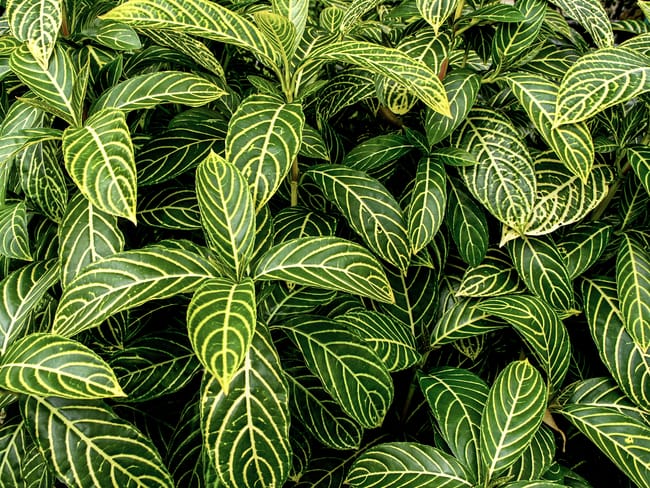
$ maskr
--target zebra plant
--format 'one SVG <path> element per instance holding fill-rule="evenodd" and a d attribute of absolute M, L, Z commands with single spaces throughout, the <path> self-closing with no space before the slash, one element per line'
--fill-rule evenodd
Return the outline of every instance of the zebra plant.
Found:
<path fill-rule="evenodd" d="M 6 0 L 0 26 L 0 483 L 1 487 L 378 487 L 513 488 L 650 486 L 650 52 L 650 2 L 638 1 L 636 18 L 612 19 L 597 0 L 402 0 L 273 0 L 269 3 L 232 0 Z"/>

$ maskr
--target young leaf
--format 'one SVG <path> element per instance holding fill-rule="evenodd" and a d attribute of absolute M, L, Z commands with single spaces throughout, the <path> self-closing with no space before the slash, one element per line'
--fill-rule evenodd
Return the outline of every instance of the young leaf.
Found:
<path fill-rule="evenodd" d="M 565 16 L 574 20 L 590 34 L 595 44 L 600 48 L 609 48 L 614 46 L 614 35 L 612 27 L 612 23 L 602 3 L 596 0 L 581 0 L 577 1 L 565 0 L 552 0 L 551 3 L 560 8 Z"/>
<path fill-rule="evenodd" d="M 262 486 L 272 488 L 281 488 L 288 477 L 291 458 L 289 439 L 289 409 L 288 390 L 275 349 L 267 331 L 258 327 L 246 356 L 243 366 L 230 381 L 230 392 L 226 395 L 215 378 L 206 376 L 202 387 L 201 402 L 201 429 L 209 460 L 216 469 L 221 483 L 226 486 L 251 487 Z"/>
<path fill-rule="evenodd" d="M 309 0 L 272 0 L 272 6 L 274 12 L 283 16 L 290 21 L 294 25 L 296 36 L 296 42 L 299 43 L 302 38 L 309 16 Z"/>
<path fill-rule="evenodd" d="M 208 244 L 215 252 L 216 259 L 221 263 L 233 279 L 239 279 L 246 273 L 249 260 L 251 259 L 255 240 L 255 221 L 254 202 L 245 179 L 234 164 L 228 162 L 216 154 L 212 152 L 196 169 L 196 193 L 201 213 L 201 223 L 206 235 Z"/>
<path fill-rule="evenodd" d="M 60 479 L 71 487 L 82 488 L 89 486 L 100 488 L 110 488 L 116 486 L 145 486 L 153 488 L 173 488 L 173 481 L 151 441 L 130 424 L 117 416 L 108 406 L 101 402 L 63 399 L 54 397 L 43 398 L 35 396 L 26 396 L 21 404 L 21 412 L 31 434 Z"/>
<path fill-rule="evenodd" d="M 481 421 L 480 453 L 483 461 L 486 479 L 494 479 L 501 472 L 516 461 L 520 454 L 528 447 L 541 423 L 547 404 L 547 391 L 542 377 L 530 363 L 524 360 L 511 362 L 497 377 L 490 390 Z"/>
<path fill-rule="evenodd" d="M 10 30 L 13 36 L 20 41 L 25 42 L 31 53 L 38 63 L 46 69 L 56 41 L 63 19 L 62 4 L 61 0 L 49 0 L 45 1 L 35 0 L 8 0 L 6 7 Z"/>
<path fill-rule="evenodd" d="M 446 442 L 453 454 L 468 470 L 471 481 L 478 481 L 482 475 L 482 468 L 479 448 L 480 426 L 483 409 L 487 401 L 489 389 L 486 383 L 473 373 L 467 370 L 449 367 L 435 368 L 426 375 L 419 375 L 419 385 L 431 409 Z"/>
<path fill-rule="evenodd" d="M 90 264 L 69 283 L 60 300 L 52 328 L 53 333 L 65 336 L 71 336 L 96 326 L 115 313 L 155 300 L 193 291 L 204 281 L 219 274 L 213 265 L 200 255 L 187 250 L 165 248 L 161 246 L 152 246 L 147 248 L 116 253 L 102 260 Z M 112 283 L 109 288 L 105 283 Z"/>
<path fill-rule="evenodd" d="M 241 103 L 229 122 L 226 146 L 225 159 L 235 165 L 247 180 L 252 192 L 257 212 L 275 194 L 284 179 L 288 174 L 301 146 L 301 140 L 305 117 L 300 103 L 284 103 L 272 95 L 251 95 Z"/>
<path fill-rule="evenodd" d="M 295 27 L 290 20 L 280 14 L 266 11 L 262 11 L 253 13 L 253 17 L 257 26 L 264 35 L 267 40 L 273 47 L 275 52 L 279 53 L 283 61 L 282 64 L 287 65 L 294 55 L 297 45 L 297 35 Z"/>
<path fill-rule="evenodd" d="M 451 178 L 449 188 L 445 218 L 453 240 L 462 259 L 471 266 L 478 266 L 483 260 L 488 250 L 489 232 L 486 218 L 482 210 L 463 189 L 461 182 Z"/>
<path fill-rule="evenodd" d="M 27 209 L 25 201 L 0 206 L 0 246 L 0 255 L 20 260 L 31 261 L 32 259 L 29 242 Z"/>
<path fill-rule="evenodd" d="M 78 342 L 48 333 L 38 333 L 28 335 L 10 345 L 0 360 L 0 386 L 6 390 L 29 395 L 46 396 L 74 399 L 93 399 L 125 396 L 111 368 L 95 352 Z"/>
<path fill-rule="evenodd" d="M 289 319 L 280 327 L 301 351 L 310 370 L 321 379 L 324 387 L 348 415 L 364 427 L 373 428 L 381 425 L 393 399 L 393 383 L 388 371 L 374 351 L 357 336 L 335 321 L 322 317 L 309 315 Z"/>
<path fill-rule="evenodd" d="M 101 211 L 136 222 L 136 199 L 137 187 L 134 151 L 125 115 L 122 111 L 108 108 L 97 112 L 86 120 L 83 127 L 76 128 L 70 127 L 63 133 L 63 154 L 67 171 L 84 196 Z"/>
<path fill-rule="evenodd" d="M 431 446 L 412 442 L 391 442 L 378 445 L 365 451 L 355 461 L 347 475 L 345 483 L 356 488 L 413 488 L 425 486 L 434 486 L 442 488 L 468 488 L 472 486 L 462 465 L 453 457 Z"/>
<path fill-rule="evenodd" d="M 631 233 L 623 233 L 616 261 L 616 274 L 617 292 L 626 330 L 642 351 L 649 352 L 650 346 L 650 255 L 644 248 L 643 244 Z"/>
<path fill-rule="evenodd" d="M 213 279 L 205 282 L 196 290 L 187 310 L 187 321 L 188 333 L 193 348 L 202 365 L 219 383 L 225 395 L 228 395 L 230 381 L 242 366 L 254 335 L 256 320 L 255 290 L 252 280 L 247 279 L 239 283 L 233 283 L 225 279 Z"/>
<path fill-rule="evenodd" d="M 407 232 L 401 208 L 395 199 L 381 183 L 362 172 L 336 165 L 318 165 L 311 168 L 307 173 L 323 192 L 326 198 L 335 204 L 351 226 L 371 249 L 387 261 L 403 271 L 408 267 L 410 256 Z"/>

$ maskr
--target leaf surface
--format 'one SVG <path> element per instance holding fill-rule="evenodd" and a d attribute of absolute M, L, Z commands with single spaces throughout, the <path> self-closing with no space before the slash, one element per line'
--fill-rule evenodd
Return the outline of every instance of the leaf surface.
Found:
<path fill-rule="evenodd" d="M 0 235 L 2 236 L 0 240 L 0 255 L 16 259 L 27 261 L 32 261 L 28 228 L 27 206 L 23 200 L 19 202 L 0 206 Z"/>
<path fill-rule="evenodd" d="M 54 47 L 63 18 L 62 5 L 61 0 L 9 0 L 6 5 L 10 30 L 12 34 L 17 40 L 25 42 L 34 58 L 43 66 L 47 67 L 49 59 Z"/>
<path fill-rule="evenodd" d="M 412 253 L 416 254 L 432 241 L 443 221 L 447 201 L 446 174 L 443 163 L 435 158 L 425 157 L 419 161 L 410 203 L 407 210 L 408 232 Z"/>

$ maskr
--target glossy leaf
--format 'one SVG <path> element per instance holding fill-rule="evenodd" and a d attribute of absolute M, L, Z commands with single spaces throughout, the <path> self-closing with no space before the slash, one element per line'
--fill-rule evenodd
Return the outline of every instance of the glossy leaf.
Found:
<path fill-rule="evenodd" d="M 485 334 L 504 327 L 504 324 L 491 318 L 491 314 L 480 309 L 478 301 L 473 299 L 460 299 L 442 314 L 431 334 L 430 340 L 430 344 L 432 348 L 436 347 L 459 340 Z"/>
<path fill-rule="evenodd" d="M 320 237 L 321 236 L 333 236 L 336 230 L 337 222 L 333 216 L 310 210 L 304 207 L 297 206 L 295 207 L 286 207 L 278 212 L 274 215 L 274 242 L 279 243 L 292 239 L 310 236 Z"/>
<path fill-rule="evenodd" d="M 356 170 L 365 172 L 371 174 L 378 171 L 412 151 L 414 147 L 405 137 L 399 134 L 386 134 L 370 138 L 361 142 L 351 149 L 343 158 L 342 164 Z"/>
<path fill-rule="evenodd" d="M 20 41 L 25 42 L 31 53 L 42 66 L 46 68 L 54 47 L 63 18 L 62 2 L 58 0 L 39 1 L 35 0 L 11 0 L 6 3 L 9 25 L 12 35 Z"/>
<path fill-rule="evenodd" d="M 642 183 L 649 195 L 650 193 L 650 147 L 637 145 L 639 146 L 631 146 L 627 148 L 627 157 L 635 173 Z"/>
<path fill-rule="evenodd" d="M 0 468 L 0 482 L 4 486 L 10 486 L 19 488 L 23 488 L 25 484 L 22 471 L 22 465 L 25 460 L 26 451 L 28 443 L 28 435 L 23 422 L 6 422 L 6 420 L 0 428 Z"/>
<path fill-rule="evenodd" d="M 575 21 L 590 34 L 596 45 L 600 48 L 608 48 L 614 46 L 614 34 L 612 28 L 612 23 L 606 11 L 600 2 L 593 0 L 582 0 L 578 1 L 560 0 L 553 0 L 552 3 L 562 10 L 563 14 Z"/>
<path fill-rule="evenodd" d="M 573 279 L 581 275 L 597 261 L 605 250 L 611 236 L 613 230 L 611 225 L 605 225 L 601 222 L 588 222 L 575 226 L 572 231 L 564 235 L 558 243 L 558 248 L 563 257 L 570 278 Z"/>
<path fill-rule="evenodd" d="M 429 2 L 422 0 L 417 0 L 416 2 L 418 10 L 423 19 L 427 21 L 428 24 L 432 26 L 435 33 L 438 34 L 440 28 L 445 22 L 455 11 L 457 2 L 454 0 L 448 0 L 436 2 Z"/>
<path fill-rule="evenodd" d="M 513 479 L 529 483 L 525 480 L 533 480 L 542 478 L 553 462 L 556 453 L 555 438 L 551 429 L 542 425 L 535 434 L 530 444 L 513 465 L 511 465 L 504 475 Z M 534 482 L 528 482 L 534 485 L 529 488 L 535 488 Z"/>
<path fill-rule="evenodd" d="M 32 261 L 29 238 L 27 208 L 25 202 L 19 202 L 0 206 L 0 234 L 2 237 L 0 240 L 0 255 L 12 258 L 28 261 Z"/>
<path fill-rule="evenodd" d="M 135 223 L 136 217 L 137 182 L 133 146 L 123 111 L 111 108 L 97 112 L 86 120 L 82 128 L 68 128 L 63 134 L 63 152 L 66 169 L 84 196 L 101 211 L 117 216 L 126 218 Z"/>
<path fill-rule="evenodd" d="M 6 350 L 0 361 L 0 385 L 3 389 L 19 393 L 44 397 L 51 396 L 74 399 L 89 399 L 125 396 L 112 370 L 97 354 L 87 347 L 73 340 L 47 333 L 37 333 L 28 335 L 12 343 Z"/>
<path fill-rule="evenodd" d="M 291 21 L 294 26 L 296 33 L 296 37 L 298 41 L 301 39 L 306 26 L 309 14 L 309 2 L 306 0 L 274 0 L 272 4 L 274 12 L 279 14 Z"/>
<path fill-rule="evenodd" d="M 297 45 L 297 34 L 295 26 L 289 19 L 278 13 L 261 11 L 254 14 L 255 23 L 258 28 L 273 47 L 275 52 L 281 54 L 283 60 L 291 59 L 295 52 Z"/>
<path fill-rule="evenodd" d="M 484 213 L 464 190 L 461 182 L 451 178 L 449 187 L 447 203 L 447 211 L 445 215 L 446 222 L 461 258 L 471 266 L 477 266 L 483 261 L 488 249 L 489 233 L 487 221 Z"/>
<path fill-rule="evenodd" d="M 419 161 L 410 203 L 407 210 L 408 232 L 412 253 L 416 254 L 432 241 L 443 221 L 447 201 L 446 174 L 443 163 L 435 158 L 425 157 Z"/>
<path fill-rule="evenodd" d="M 520 282 L 516 271 L 507 255 L 498 249 L 491 249 L 479 265 L 467 268 L 463 276 L 459 288 L 456 293 L 456 297 L 487 297 L 514 294 L 522 290 L 522 283 Z"/>
<path fill-rule="evenodd" d="M 195 190 L 169 187 L 154 194 L 149 197 L 141 198 L 138 204 L 137 215 L 137 219 L 142 223 L 149 226 L 174 230 L 196 230 L 201 229 L 201 218 L 198 200 Z"/>

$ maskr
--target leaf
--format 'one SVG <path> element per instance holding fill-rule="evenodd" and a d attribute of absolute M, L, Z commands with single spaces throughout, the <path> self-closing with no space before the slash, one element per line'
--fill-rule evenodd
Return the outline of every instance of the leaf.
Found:
<path fill-rule="evenodd" d="M 52 397 L 46 398 L 27 396 L 21 403 L 21 413 L 33 437 L 59 477 L 69 486 L 79 488 L 94 486 L 98 488 L 142 486 L 173 488 L 173 482 L 158 453 L 150 441 L 132 425 L 116 416 L 103 402 L 71 400 Z"/>
<path fill-rule="evenodd" d="M 191 401 L 182 409 L 177 425 L 169 442 L 166 457 L 166 465 L 170 467 L 171 473 L 177 486 L 181 486 L 189 488 L 200 488 L 204 483 L 203 471 L 204 467 L 204 454 L 201 430 L 201 422 L 198 402 Z"/>
<path fill-rule="evenodd" d="M 405 137 L 399 134 L 382 134 L 365 140 L 355 146 L 344 156 L 342 164 L 357 171 L 362 171 L 369 174 L 385 168 L 388 164 L 393 162 L 412 151 L 414 147 Z"/>
<path fill-rule="evenodd" d="M 486 109 L 474 109 L 458 131 L 458 147 L 468 151 L 476 156 L 479 164 L 461 168 L 461 173 L 467 187 L 475 198 L 482 204 L 498 219 L 509 227 L 522 232 L 526 229 L 533 208 L 536 191 L 536 185 L 533 162 L 519 134 L 510 121 L 496 112 Z"/>
<path fill-rule="evenodd" d="M 368 69 L 374 73 L 382 75 L 409 89 L 433 110 L 444 115 L 450 115 L 449 103 L 446 96 L 445 89 L 435 73 L 422 62 L 414 59 L 398 50 L 366 42 L 354 41 L 339 41 L 318 48 L 310 54 L 311 60 L 319 59 L 350 64 Z"/>
<path fill-rule="evenodd" d="M 488 250 L 489 232 L 487 220 L 483 212 L 463 189 L 461 182 L 455 179 L 450 179 L 447 203 L 447 211 L 445 215 L 446 222 L 461 258 L 471 266 L 477 266 L 482 262 Z"/>
<path fill-rule="evenodd" d="M 564 16 L 574 20 L 584 29 L 589 33 L 597 47 L 602 48 L 609 48 L 614 46 L 614 36 L 610 19 L 602 4 L 596 0 L 581 0 L 577 1 L 563 0 L 553 0 L 551 3 L 561 9 Z"/>
<path fill-rule="evenodd" d="M 63 152 L 66 168 L 69 174 L 84 196 L 101 211 L 136 222 L 136 199 L 137 187 L 134 151 L 124 113 L 119 110 L 109 108 L 95 113 L 85 121 L 84 126 L 79 128 L 69 127 L 63 134 Z"/>
<path fill-rule="evenodd" d="M 275 52 L 279 53 L 283 61 L 282 65 L 287 65 L 289 61 L 294 55 L 298 43 L 296 28 L 290 20 L 280 14 L 266 11 L 260 11 L 253 14 L 256 26 L 258 27 L 265 37 L 273 47 Z"/>
<path fill-rule="evenodd" d="M 201 217 L 196 192 L 190 189 L 166 187 L 148 197 L 141 198 L 139 202 L 137 217 L 140 222 L 148 226 L 174 230 L 201 230 Z"/>
<path fill-rule="evenodd" d="M 483 409 L 488 397 L 489 389 L 485 382 L 473 373 L 467 370 L 449 367 L 435 368 L 427 374 L 419 375 L 419 385 L 436 419 L 442 435 L 454 456 L 462 465 L 466 467 L 470 475 L 469 481 L 477 482 L 483 474 L 479 449 L 480 426 Z"/>
<path fill-rule="evenodd" d="M 335 321 L 342 324 L 361 338 L 365 344 L 371 346 L 388 370 L 392 372 L 403 370 L 415 365 L 422 359 L 418 352 L 414 338 L 405 324 L 392 320 L 388 316 L 378 312 L 367 310 L 361 311 L 351 311 L 335 317 Z"/>
<path fill-rule="evenodd" d="M 551 238 L 533 237 L 524 236 L 508 243 L 508 251 L 520 277 L 531 292 L 541 298 L 552 307 L 559 311 L 568 311 L 574 306 L 573 286 L 563 260 Z"/>
<path fill-rule="evenodd" d="M 0 294 L 3 298 L 0 302 L 0 357 L 4 354 L 8 346 L 22 335 L 31 312 L 44 296 L 48 289 L 54 285 L 58 278 L 59 271 L 56 260 L 42 261 L 29 264 L 10 273 L 0 282 Z"/>
<path fill-rule="evenodd" d="M 561 81 L 557 101 L 554 127 L 586 120 L 609 107 L 629 100 L 645 92 L 650 90 L 650 62 L 648 57 L 632 49 L 621 47 L 613 47 L 598 50 L 580 57 L 569 69 Z"/>
<path fill-rule="evenodd" d="M 182 104 L 194 107 L 201 106 L 225 95 L 224 91 L 216 85 L 205 78 L 188 73 L 173 71 L 159 71 L 161 72 L 143 74 L 128 79 L 108 89 L 94 102 L 90 110 L 91 115 L 96 115 L 104 109 L 116 109 L 127 111 L 152 108 L 163 103 L 169 103 Z"/>
<path fill-rule="evenodd" d="M 419 12 L 422 17 L 428 24 L 432 26 L 436 35 L 438 35 L 440 28 L 455 11 L 457 7 L 457 0 L 447 0 L 436 2 L 429 2 L 425 0 L 416 0 L 416 4 Z"/>
<path fill-rule="evenodd" d="M 626 330 L 642 351 L 649 352 L 650 348 L 650 256 L 639 239 L 635 237 L 633 233 L 623 233 L 616 261 L 616 274 L 617 292 Z"/>
<path fill-rule="evenodd" d="M 96 326 L 115 313 L 158 299 L 167 298 L 178 294 L 191 292 L 206 280 L 218 275 L 218 271 L 204 258 L 188 250 L 165 248 L 159 245 L 147 248 L 116 253 L 102 260 L 89 264 L 68 285 L 61 297 L 51 332 L 65 336 L 71 336 Z"/>
<path fill-rule="evenodd" d="M 395 199 L 379 181 L 362 172 L 336 165 L 325 164 L 311 167 L 306 174 L 317 184 L 328 200 L 334 203 L 354 230 L 372 250 L 388 262 L 405 272 L 410 260 L 410 256 L 407 232 L 401 208 Z"/>
<path fill-rule="evenodd" d="M 525 481 L 542 478 L 553 462 L 555 457 L 555 439 L 552 431 L 543 424 L 535 434 L 530 444 L 517 460 L 506 472 L 503 476 L 534 485 L 530 488 L 535 488 L 535 482 Z"/>
<path fill-rule="evenodd" d="M 40 62 L 30 53 L 28 46 L 24 45 L 14 50 L 10 59 L 11 70 L 43 101 L 48 110 L 75 126 L 81 125 L 82 115 L 82 100 L 75 96 L 75 81 L 77 74 L 72 60 L 67 52 L 59 44 L 55 44 L 54 49 L 50 57 L 48 67 L 44 68 Z"/>
<path fill-rule="evenodd" d="M 196 173 L 196 192 L 201 213 L 201 223 L 206 235 L 208 244 L 215 252 L 215 257 L 233 279 L 240 279 L 245 273 L 253 251 L 255 240 L 255 231 L 254 202 L 246 180 L 234 164 L 228 162 L 213 152 L 199 164 Z"/>
<path fill-rule="evenodd" d="M 520 73 L 512 73 L 507 76 L 506 80 L 513 93 L 525 110 L 531 120 L 546 142 L 569 170 L 580 179 L 583 184 L 587 184 L 589 175 L 594 161 L 594 148 L 590 131 L 585 123 L 567 124 L 559 127 L 553 128 L 558 89 L 557 85 L 540 75 Z"/>
<path fill-rule="evenodd" d="M 255 288 L 252 280 L 246 279 L 238 283 L 233 283 L 225 279 L 215 278 L 204 283 L 196 290 L 187 310 L 187 326 L 191 344 L 202 365 L 219 383 L 225 395 L 228 395 L 230 382 L 243 364 L 255 330 L 256 314 Z"/>
<path fill-rule="evenodd" d="M 647 461 L 650 454 L 650 429 L 648 425 L 609 408 L 575 404 L 563 405 L 560 411 L 566 418 L 602 450 L 616 465 L 640 487 L 647 487 L 650 479 L 650 468 Z"/>
<path fill-rule="evenodd" d="M 588 322 L 591 335 L 597 347 L 601 359 L 609 370 L 617 384 L 634 403 L 646 410 L 650 411 L 650 355 L 641 350 L 629 335 L 624 326 L 624 320 L 618 303 L 616 284 L 613 279 L 603 278 L 583 279 L 582 288 L 584 304 L 584 312 Z"/>
<path fill-rule="evenodd" d="M 519 456 L 529 445 L 541 423 L 547 403 L 547 391 L 541 376 L 534 367 L 524 360 L 511 362 L 498 376 L 490 390 L 481 421 L 480 453 L 483 460 L 486 478 L 493 479 L 501 472 L 516 461 Z"/>
<path fill-rule="evenodd" d="M 227 133 L 225 159 L 236 166 L 248 181 L 256 207 L 256 212 L 272 197 L 288 174 L 301 146 L 301 140 L 305 117 L 300 103 L 284 103 L 271 95 L 251 95 L 242 102 L 230 120 Z"/>
<path fill-rule="evenodd" d="M 286 320 L 280 327 L 300 350 L 310 371 L 321 379 L 324 387 L 346 413 L 363 427 L 372 428 L 381 425 L 393 399 L 393 383 L 388 371 L 381 360 L 371 348 L 363 343 L 357 335 L 349 331 L 341 324 L 323 317 L 307 315 Z"/>
<path fill-rule="evenodd" d="M 206 377 L 202 388 L 201 401 L 201 430 L 210 461 L 216 467 L 220 482 L 227 486 L 281 488 L 288 476 L 291 459 L 289 439 L 289 419 L 288 390 L 275 349 L 267 332 L 262 327 L 258 327 L 242 367 L 230 382 L 230 392 L 226 395 L 215 378 Z"/>
<path fill-rule="evenodd" d="M 44 397 L 51 396 L 73 399 L 92 399 L 125 396 L 111 368 L 95 352 L 78 342 L 48 333 L 34 333 L 26 336 L 10 344 L 0 361 L 0 385 L 6 390 L 24 394 Z"/>
<path fill-rule="evenodd" d="M 299 42 L 302 37 L 304 31 L 309 17 L 309 1 L 305 0 L 272 0 L 272 6 L 274 12 L 283 16 L 290 21 L 291 21 L 294 26 L 296 34 L 296 40 Z"/>
<path fill-rule="evenodd" d="M 340 23 L 338 29 L 342 34 L 346 34 L 355 27 L 359 27 L 362 23 L 362 17 L 367 13 L 377 7 L 379 0 L 352 0 L 347 7 L 342 13 Z"/>
<path fill-rule="evenodd" d="M 137 50 L 141 48 L 142 44 L 136 31 L 131 27 L 122 23 L 104 19 L 97 18 L 89 24 L 80 32 L 84 35 L 98 43 L 111 49 L 127 51 Z"/>
<path fill-rule="evenodd" d="M 650 194 L 650 147 L 638 145 L 631 145 L 626 148 L 626 154 L 629 162 L 637 176 L 641 181 L 648 194 Z"/>
<path fill-rule="evenodd" d="M 493 314 L 512 325 L 529 347 L 533 355 L 546 373 L 548 385 L 550 392 L 557 392 L 561 387 L 570 365 L 571 353 L 571 344 L 566 329 L 555 312 L 543 301 L 537 297 L 526 295 L 511 295 L 507 296 L 490 298 L 479 303 L 478 308 L 485 312 Z"/>
<path fill-rule="evenodd" d="M 414 186 L 408 209 L 408 233 L 412 253 L 416 254 L 431 242 L 443 221 L 447 201 L 446 178 L 445 168 L 441 161 L 431 157 L 422 157 L 418 163 Z"/>
<path fill-rule="evenodd" d="M 564 260 L 569 276 L 572 280 L 581 275 L 595 263 L 601 256 L 609 242 L 613 230 L 611 225 L 605 225 L 599 221 L 594 222 L 586 222 L 573 227 L 571 231 L 564 235 L 558 243 L 558 248 Z"/>
<path fill-rule="evenodd" d="M 28 261 L 32 260 L 29 243 L 27 207 L 25 201 L 0 206 L 0 234 L 2 237 L 0 241 L 0 255 L 16 259 Z"/>
<path fill-rule="evenodd" d="M 55 129 L 39 128 L 32 128 L 12 131 L 7 134 L 0 137 L 2 144 L 0 148 L 0 163 L 9 161 L 23 151 L 46 141 L 53 140 L 57 140 L 61 138 L 61 131 Z"/>
<path fill-rule="evenodd" d="M 522 287 L 516 271 L 507 255 L 498 249 L 490 249 L 480 265 L 467 268 L 464 274 L 460 285 L 456 293 L 456 297 L 486 297 L 506 295 L 512 294 L 521 291 Z"/>
<path fill-rule="evenodd" d="M 432 332 L 430 339 L 430 348 L 436 348 L 448 343 L 484 334 L 504 327 L 506 325 L 491 318 L 491 314 L 482 310 L 478 306 L 480 302 L 474 299 L 460 299 L 450 308 L 443 313 Z"/>
<path fill-rule="evenodd" d="M 304 207 L 297 206 L 293 207 L 286 207 L 277 212 L 274 216 L 273 224 L 274 226 L 274 241 L 278 243 L 297 238 L 312 236 L 316 237 L 327 236 L 333 236 L 336 230 L 337 222 L 335 217 L 310 210 Z"/>
<path fill-rule="evenodd" d="M 463 466 L 451 456 L 428 445 L 411 442 L 392 442 L 381 444 L 364 451 L 354 462 L 347 475 L 346 483 L 353 487 L 364 488 L 408 488 L 426 486 L 433 486 L 444 488 L 471 487 Z"/>
<path fill-rule="evenodd" d="M 25 42 L 32 55 L 43 67 L 47 69 L 48 62 L 54 48 L 63 17 L 61 0 L 53 0 L 42 1 L 34 0 L 9 0 L 6 6 L 9 25 L 11 33 L 17 40 Z"/>

